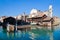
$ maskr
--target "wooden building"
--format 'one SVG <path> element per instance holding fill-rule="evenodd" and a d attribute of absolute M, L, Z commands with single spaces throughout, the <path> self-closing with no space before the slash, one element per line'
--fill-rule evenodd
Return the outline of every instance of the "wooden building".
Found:
<path fill-rule="evenodd" d="M 46 26 L 53 26 L 54 19 L 50 17 L 45 17 L 47 18 L 43 19 L 43 25 Z"/>
<path fill-rule="evenodd" d="M 45 14 L 40 14 L 39 16 L 33 17 L 26 19 L 31 23 L 42 23 L 43 19 L 47 17 Z"/>
<path fill-rule="evenodd" d="M 52 19 L 54 18 L 49 17 L 42 13 L 40 13 L 39 16 L 31 17 L 27 19 L 30 23 L 33 23 L 38 24 L 42 26 L 52 26 L 54 20 Z"/>
<path fill-rule="evenodd" d="M 3 22 L 3 26 L 2 24 L 3 28 L 3 29 L 7 29 L 9 23 L 11 25 L 16 25 L 16 19 L 12 17 L 8 17 L 4 19 Z M 10 25 L 10 27 L 11 27 L 11 26 Z M 14 27 L 13 26 L 13 28 L 14 28 Z"/>

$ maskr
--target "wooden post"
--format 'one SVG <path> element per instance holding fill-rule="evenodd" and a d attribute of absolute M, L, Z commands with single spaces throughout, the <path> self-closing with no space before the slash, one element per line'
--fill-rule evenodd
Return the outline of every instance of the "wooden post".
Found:
<path fill-rule="evenodd" d="M 10 31 L 9 26 L 9 22 L 7 25 L 7 31 Z"/>
<path fill-rule="evenodd" d="M 16 27 L 15 28 L 17 32 L 17 18 L 16 20 L 16 26 L 15 24 Z"/>
<path fill-rule="evenodd" d="M 53 21 L 54 21 L 52 17 L 51 19 L 51 30 L 53 30 Z"/>
<path fill-rule="evenodd" d="M 32 22 L 33 24 L 33 20 L 32 18 Z"/>

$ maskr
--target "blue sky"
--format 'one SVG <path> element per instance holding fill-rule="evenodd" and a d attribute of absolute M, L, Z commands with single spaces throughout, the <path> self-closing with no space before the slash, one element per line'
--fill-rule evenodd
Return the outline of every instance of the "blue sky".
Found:
<path fill-rule="evenodd" d="M 26 12 L 26 14 L 29 14 L 31 9 L 35 8 L 42 11 L 47 10 L 48 10 L 50 4 L 54 5 L 53 6 L 53 15 L 56 16 L 60 17 L 60 0 L 0 0 L 0 16 L 16 16 L 20 14 L 23 14 L 23 12 Z"/>

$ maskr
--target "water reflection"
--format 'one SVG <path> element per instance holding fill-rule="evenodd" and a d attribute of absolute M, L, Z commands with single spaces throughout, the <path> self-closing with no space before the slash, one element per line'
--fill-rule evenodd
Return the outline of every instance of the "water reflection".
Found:
<path fill-rule="evenodd" d="M 7 32 L 7 37 L 9 38 L 13 38 L 14 37 L 14 33 L 12 32 L 8 33 L 10 32 Z"/>
<path fill-rule="evenodd" d="M 48 30 L 48 28 L 44 27 L 46 28 L 36 29 L 38 28 L 34 29 L 33 29 L 29 31 L 28 30 L 26 31 L 22 31 L 18 30 L 17 32 L 7 32 L 7 31 L 2 29 L 2 27 L 0 27 L 0 40 L 60 40 L 60 29 L 58 30 L 56 29 L 52 30 Z M 60 27 L 60 26 L 59 25 L 59 27 Z"/>
<path fill-rule="evenodd" d="M 52 30 L 42 29 L 34 29 L 36 30 L 32 30 L 28 33 L 32 36 L 29 38 L 36 40 L 53 40 L 53 34 Z"/>

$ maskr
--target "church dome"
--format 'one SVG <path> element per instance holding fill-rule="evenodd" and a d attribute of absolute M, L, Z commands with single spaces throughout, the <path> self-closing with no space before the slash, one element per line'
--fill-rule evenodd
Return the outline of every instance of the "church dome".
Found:
<path fill-rule="evenodd" d="M 37 10 L 36 9 L 32 9 L 30 13 L 30 14 L 37 13 Z"/>

